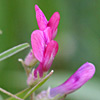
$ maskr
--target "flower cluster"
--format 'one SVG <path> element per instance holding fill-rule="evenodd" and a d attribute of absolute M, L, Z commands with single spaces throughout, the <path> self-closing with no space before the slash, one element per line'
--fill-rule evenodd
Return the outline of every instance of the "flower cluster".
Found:
<path fill-rule="evenodd" d="M 57 28 L 59 23 L 60 17 L 59 13 L 57 12 L 54 13 L 51 17 L 49 21 L 48 22 L 44 14 L 41 10 L 37 5 L 35 5 L 36 17 L 39 28 L 39 30 L 36 30 L 32 32 L 31 39 L 32 51 L 29 53 L 24 62 L 26 64 L 24 65 L 30 66 L 34 65 L 38 60 L 39 62 L 39 64 L 37 68 L 32 70 L 32 71 L 29 75 L 28 80 L 27 78 L 27 83 L 30 87 L 31 86 L 35 84 L 47 73 L 50 68 L 55 57 L 58 51 L 58 44 L 54 39 L 57 33 Z M 54 88 L 50 88 L 46 91 L 42 91 L 41 93 L 36 96 L 36 100 L 60 100 L 66 95 L 75 91 L 81 87 L 83 85 L 90 79 L 91 79 L 95 72 L 95 66 L 91 63 L 87 62 L 81 66 L 69 79 L 59 86 L 58 86 Z"/>
<path fill-rule="evenodd" d="M 48 22 L 45 16 L 41 10 L 37 5 L 35 5 L 36 17 L 39 28 L 39 30 L 36 30 L 32 32 L 31 38 L 32 50 L 35 58 L 34 59 L 37 59 L 39 61 L 39 65 L 35 70 L 34 68 L 32 72 L 29 76 L 27 81 L 28 85 L 32 85 L 40 78 L 42 78 L 45 73 L 48 72 L 48 71 L 50 68 L 55 56 L 56 56 L 56 55 L 58 51 L 58 44 L 55 40 L 54 42 L 54 39 L 57 33 L 57 28 L 59 23 L 60 17 L 59 13 L 57 12 L 54 13 L 51 17 L 49 21 Z M 30 61 L 33 61 L 33 59 L 31 56 L 30 58 L 32 58 Z"/>

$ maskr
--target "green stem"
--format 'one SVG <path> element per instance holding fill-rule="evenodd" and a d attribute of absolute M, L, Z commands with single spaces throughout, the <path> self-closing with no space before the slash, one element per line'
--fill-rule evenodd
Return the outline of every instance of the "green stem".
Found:
<path fill-rule="evenodd" d="M 20 61 L 22 65 L 23 66 L 25 71 L 27 75 L 28 78 L 30 71 L 30 69 L 27 69 L 29 68 L 25 65 L 23 60 L 22 59 L 18 59 L 19 63 Z"/>
<path fill-rule="evenodd" d="M 11 93 L 1 88 L 0 87 L 0 91 L 6 94 L 19 100 L 25 100 L 23 99 L 22 99 Z"/>

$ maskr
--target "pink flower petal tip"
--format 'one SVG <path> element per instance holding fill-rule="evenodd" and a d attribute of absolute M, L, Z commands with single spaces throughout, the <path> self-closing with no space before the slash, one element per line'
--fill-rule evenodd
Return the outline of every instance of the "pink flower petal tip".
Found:
<path fill-rule="evenodd" d="M 40 30 L 44 31 L 47 27 L 50 27 L 51 29 L 51 39 L 54 39 L 57 33 L 57 28 L 60 20 L 60 16 L 59 12 L 55 12 L 51 17 L 49 21 L 48 22 L 44 14 L 40 8 L 39 9 L 38 5 L 35 5 L 36 17 L 38 25 Z"/>
<path fill-rule="evenodd" d="M 48 21 L 47 20 L 44 14 L 40 8 L 39 9 L 38 5 L 35 5 L 36 17 L 39 28 L 39 29 L 43 31 L 47 26 Z"/>
<path fill-rule="evenodd" d="M 52 32 L 52 39 L 54 39 L 56 35 L 57 31 L 56 33 L 58 25 L 60 20 L 60 16 L 59 12 L 55 12 L 51 17 L 47 25 L 47 26 L 51 28 Z"/>

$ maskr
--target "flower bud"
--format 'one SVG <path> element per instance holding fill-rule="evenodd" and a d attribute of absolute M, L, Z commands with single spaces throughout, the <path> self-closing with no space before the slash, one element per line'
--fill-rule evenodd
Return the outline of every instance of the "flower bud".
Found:
<path fill-rule="evenodd" d="M 29 67 L 30 67 L 34 66 L 37 62 L 37 60 L 34 55 L 32 51 L 33 50 L 31 50 L 26 57 L 24 61 L 24 64 Z"/>

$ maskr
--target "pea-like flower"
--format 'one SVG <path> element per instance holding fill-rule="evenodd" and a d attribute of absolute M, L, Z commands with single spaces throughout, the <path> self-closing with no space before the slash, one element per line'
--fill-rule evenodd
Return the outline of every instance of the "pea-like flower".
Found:
<path fill-rule="evenodd" d="M 59 25 L 60 16 L 58 12 L 55 12 L 52 16 L 48 22 L 45 16 L 41 10 L 37 5 L 35 5 L 36 17 L 38 24 L 40 30 L 36 30 L 32 32 L 31 38 L 31 42 L 32 48 L 34 55 L 36 58 L 40 63 L 39 65 L 34 71 L 34 68 L 31 74 L 30 74 L 28 79 L 27 82 L 28 84 L 32 84 L 32 82 L 34 83 L 33 80 L 34 81 L 38 78 L 37 77 L 38 74 L 41 79 L 43 75 L 43 74 L 49 70 L 56 55 L 58 51 L 58 44 L 57 42 L 53 40 L 56 35 L 57 31 L 58 23 Z M 32 80 L 31 82 L 30 80 Z"/>
<path fill-rule="evenodd" d="M 55 12 L 52 16 L 48 22 L 44 14 L 41 10 L 37 5 L 35 5 L 36 17 L 38 25 L 40 30 L 33 31 L 32 36 L 31 34 L 31 39 L 32 49 L 34 54 L 37 59 L 41 62 L 43 61 L 43 57 L 44 55 L 45 49 L 48 43 L 53 39 L 54 39 L 55 35 L 56 36 L 58 24 L 59 24 L 60 16 L 58 12 Z"/>
<path fill-rule="evenodd" d="M 29 54 L 25 59 L 25 63 L 30 66 L 32 63 L 29 61 L 33 61 L 34 57 L 35 58 L 39 61 L 41 62 L 43 61 L 43 57 L 44 55 L 45 49 L 48 43 L 53 39 L 54 39 L 57 33 L 57 28 L 59 23 L 60 17 L 59 13 L 57 12 L 55 12 L 52 16 L 48 22 L 44 14 L 38 6 L 39 5 L 35 5 L 36 17 L 39 28 L 39 30 L 37 30 L 33 31 L 32 35 L 31 36 L 31 41 L 33 53 L 34 56 L 30 56 L 31 52 Z"/>
<path fill-rule="evenodd" d="M 95 66 L 91 63 L 86 62 L 86 63 L 81 66 L 69 79 L 59 86 L 54 88 L 49 89 L 49 91 L 45 91 L 41 92 L 38 96 L 37 94 L 37 100 L 61 100 L 58 98 L 65 96 L 63 95 L 67 95 L 75 91 L 85 84 L 86 82 L 92 78 L 95 72 Z M 46 98 L 48 99 L 45 99 Z"/>

